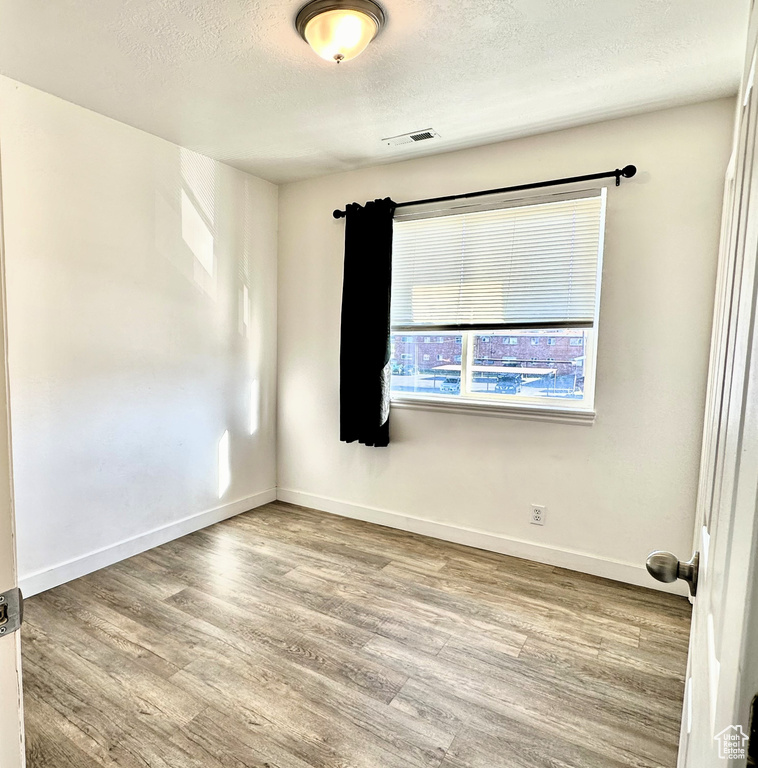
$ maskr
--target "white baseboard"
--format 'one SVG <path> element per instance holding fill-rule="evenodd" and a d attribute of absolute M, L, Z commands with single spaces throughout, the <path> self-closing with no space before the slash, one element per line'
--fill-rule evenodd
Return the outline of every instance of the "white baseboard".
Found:
<path fill-rule="evenodd" d="M 396 512 L 359 505 L 289 489 L 272 488 L 237 501 L 187 517 L 87 554 L 21 577 L 18 582 L 25 596 L 29 597 L 188 534 L 278 499 L 301 506 L 486 550 L 556 566 L 636 585 L 684 595 L 688 593 L 683 583 L 665 584 L 654 581 L 647 573 L 644 566 L 557 547 L 539 544 L 467 527 L 447 524 Z"/>
<path fill-rule="evenodd" d="M 275 500 L 277 496 L 276 489 L 272 488 L 267 490 L 204 512 L 198 513 L 113 544 L 82 556 L 60 563 L 53 567 L 20 577 L 19 584 L 26 598 L 42 592 L 160 545 Z"/>
<path fill-rule="evenodd" d="M 653 580 L 647 572 L 644 566 L 557 547 L 539 544 L 471 528 L 443 523 L 390 511 L 358 505 L 330 498 L 288 489 L 277 488 L 277 499 L 286 502 L 346 517 L 352 518 L 460 544 L 573 570 L 630 584 L 682 595 L 687 595 L 687 588 L 683 583 L 665 584 Z"/>

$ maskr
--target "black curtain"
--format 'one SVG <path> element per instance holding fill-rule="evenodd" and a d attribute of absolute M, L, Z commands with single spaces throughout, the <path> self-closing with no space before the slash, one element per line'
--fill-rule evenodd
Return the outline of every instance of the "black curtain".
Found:
<path fill-rule="evenodd" d="M 393 218 L 395 203 L 387 199 L 369 202 L 364 206 L 352 203 L 346 207 L 345 249 L 341 325 L 340 370 L 340 440 L 346 442 L 357 441 L 368 446 L 384 447 L 389 443 L 390 336 L 390 307 Z"/>

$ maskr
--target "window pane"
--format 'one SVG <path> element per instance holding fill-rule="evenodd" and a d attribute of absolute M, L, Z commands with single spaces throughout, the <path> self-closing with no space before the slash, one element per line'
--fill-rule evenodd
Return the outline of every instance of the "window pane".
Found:
<path fill-rule="evenodd" d="M 471 368 L 469 382 L 469 389 L 472 395 L 534 397 L 579 400 L 584 398 L 585 352 L 589 331 L 567 329 L 541 331 L 533 330 L 504 334 L 490 333 L 486 335 L 472 334 Z"/>
<path fill-rule="evenodd" d="M 393 335 L 391 337 L 391 368 L 392 372 L 391 389 L 392 393 L 415 393 L 436 396 L 456 396 L 460 394 L 461 359 L 462 339 L 461 335 L 425 336 L 420 334 L 406 335 Z"/>

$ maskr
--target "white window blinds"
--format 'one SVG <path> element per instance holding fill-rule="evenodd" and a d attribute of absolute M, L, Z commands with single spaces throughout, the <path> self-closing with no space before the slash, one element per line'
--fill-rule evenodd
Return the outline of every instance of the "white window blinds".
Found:
<path fill-rule="evenodd" d="M 526 327 L 591 327 L 595 322 L 604 228 L 605 192 L 604 188 L 547 199 L 502 203 L 495 209 L 429 214 L 412 214 L 407 218 L 397 217 L 394 226 L 391 321 L 393 329 L 420 330 L 427 328 L 492 329 Z"/>

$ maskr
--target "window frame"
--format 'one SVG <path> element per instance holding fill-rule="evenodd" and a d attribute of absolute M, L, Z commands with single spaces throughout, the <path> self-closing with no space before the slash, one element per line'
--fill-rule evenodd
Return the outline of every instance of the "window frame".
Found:
<path fill-rule="evenodd" d="M 584 396 L 579 400 L 527 396 L 523 395 L 470 392 L 470 381 L 474 336 L 504 337 L 503 347 L 522 346 L 518 339 L 528 337 L 535 330 L 561 331 L 571 329 L 554 326 L 550 328 L 509 328 L 465 330 L 459 326 L 455 328 L 440 326 L 439 330 L 461 338 L 461 351 L 460 394 L 452 396 L 405 392 L 390 392 L 391 405 L 398 408 L 431 411 L 446 411 L 591 425 L 596 417 L 595 407 L 597 375 L 597 354 L 603 259 L 605 247 L 606 208 L 606 193 L 602 191 L 603 203 L 603 219 L 598 242 L 597 280 L 595 300 L 595 313 L 592 326 L 580 328 L 586 334 L 583 348 L 584 362 Z M 392 336 L 410 332 L 408 328 L 398 329 L 392 327 L 390 332 Z M 520 197 L 525 206 L 534 204 L 537 199 Z M 434 329 L 428 328 L 418 332 L 435 336 Z M 588 190 L 586 188 L 571 190 L 579 195 Z M 518 331 L 524 335 L 513 337 L 513 331 Z M 531 342 L 525 347 L 543 346 Z M 565 348 L 576 346 L 569 341 Z M 503 207 L 508 206 L 508 201 L 503 201 Z M 557 346 L 556 341 L 549 346 Z"/>

